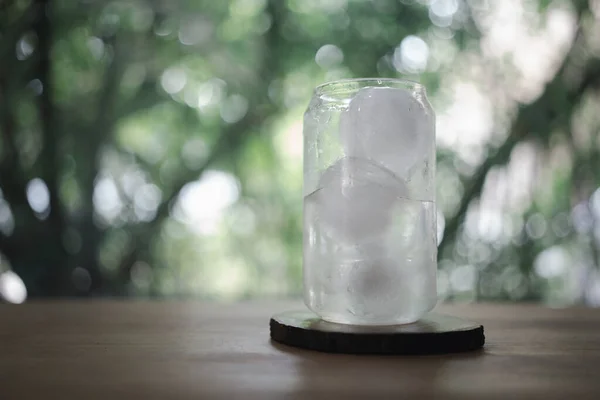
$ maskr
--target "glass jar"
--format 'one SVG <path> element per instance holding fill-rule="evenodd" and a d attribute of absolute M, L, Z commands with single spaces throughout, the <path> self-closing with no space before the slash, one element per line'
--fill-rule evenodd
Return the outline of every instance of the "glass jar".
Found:
<path fill-rule="evenodd" d="M 354 79 L 327 83 L 317 87 L 304 117 L 304 188 L 303 255 L 304 299 L 307 306 L 325 320 L 337 323 L 361 325 L 389 325 L 415 322 L 436 305 L 437 236 L 435 202 L 435 117 L 423 86 L 415 82 L 393 79 Z"/>

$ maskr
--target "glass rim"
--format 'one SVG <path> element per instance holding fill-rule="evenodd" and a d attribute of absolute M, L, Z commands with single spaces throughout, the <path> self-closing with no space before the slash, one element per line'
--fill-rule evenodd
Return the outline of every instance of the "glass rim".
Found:
<path fill-rule="evenodd" d="M 409 79 L 393 78 L 348 78 L 325 82 L 315 87 L 314 92 L 315 96 L 320 96 L 347 91 L 355 90 L 366 87 L 394 87 L 414 90 L 420 92 L 425 93 L 426 89 L 424 85 L 418 82 Z"/>

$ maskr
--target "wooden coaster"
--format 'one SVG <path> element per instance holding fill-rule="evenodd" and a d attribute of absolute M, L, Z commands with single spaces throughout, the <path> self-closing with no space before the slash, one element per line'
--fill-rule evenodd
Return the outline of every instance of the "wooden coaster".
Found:
<path fill-rule="evenodd" d="M 392 355 L 414 355 L 439 354 L 471 351 L 483 347 L 485 339 L 482 325 L 456 317 L 431 312 L 417 322 L 411 324 L 390 326 L 357 326 L 332 323 L 324 321 L 311 312 L 305 311 L 291 311 L 273 316 L 270 321 L 270 333 L 272 340 L 283 344 L 306 349 L 334 353 Z"/>

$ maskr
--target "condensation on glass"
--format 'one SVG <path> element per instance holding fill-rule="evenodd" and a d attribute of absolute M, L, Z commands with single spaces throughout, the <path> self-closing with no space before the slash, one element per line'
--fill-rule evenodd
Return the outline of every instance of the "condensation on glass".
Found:
<path fill-rule="evenodd" d="M 436 300 L 436 258 L 437 254 L 435 199 L 435 118 L 423 86 L 414 82 L 391 79 L 357 79 L 326 83 L 316 88 L 304 118 L 304 187 L 303 256 L 304 300 L 308 307 L 325 320 L 338 323 L 368 325 L 388 325 L 414 322 L 434 307 Z"/>

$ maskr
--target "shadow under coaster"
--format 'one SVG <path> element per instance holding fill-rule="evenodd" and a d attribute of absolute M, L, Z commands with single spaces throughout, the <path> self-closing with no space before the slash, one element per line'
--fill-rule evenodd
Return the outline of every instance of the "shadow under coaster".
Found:
<path fill-rule="evenodd" d="M 306 349 L 333 353 L 395 355 L 412 355 L 443 354 L 478 350 L 484 345 L 485 339 L 482 325 L 456 317 L 431 312 L 415 323 L 403 325 L 383 326 L 357 326 L 332 323 L 324 321 L 309 311 L 290 311 L 273 316 L 270 321 L 270 335 L 273 340 L 282 344 Z"/>

